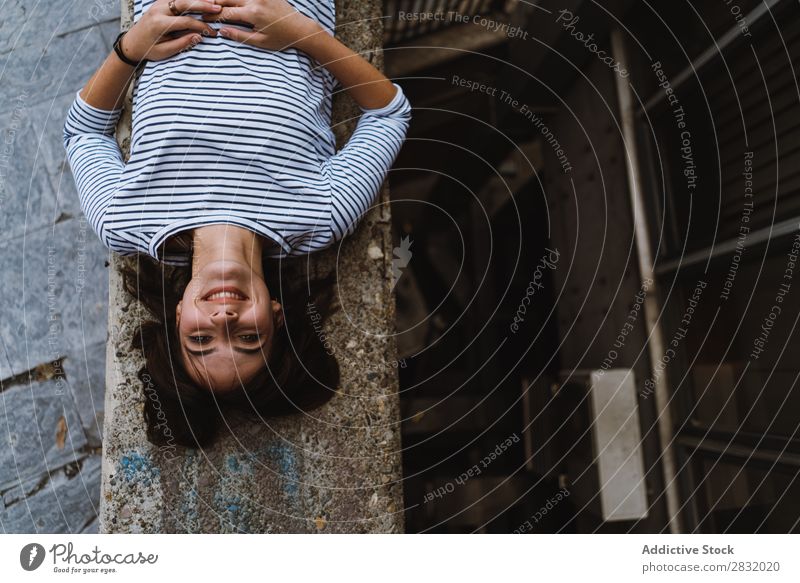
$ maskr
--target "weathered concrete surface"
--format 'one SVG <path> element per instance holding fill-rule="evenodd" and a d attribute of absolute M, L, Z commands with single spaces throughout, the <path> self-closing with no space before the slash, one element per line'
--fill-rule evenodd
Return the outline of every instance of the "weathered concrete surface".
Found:
<path fill-rule="evenodd" d="M 105 342 L 107 332 L 97 324 L 103 320 L 106 310 L 105 264 L 107 253 L 87 222 L 81 217 L 28 233 L 21 237 L 0 242 L 0 253 L 3 258 L 3 298 L 0 303 L 4 317 L 0 319 L 0 335 L 6 348 L 7 360 L 0 362 L 0 379 L 22 374 L 41 364 L 65 357 L 76 362 L 85 361 L 85 347 Z"/>
<path fill-rule="evenodd" d="M 48 0 L 33 2 L 26 0 L 6 0 L 3 4 L 3 17 L 0 21 L 0 53 L 15 51 L 27 46 L 40 44 L 43 36 L 48 46 L 53 39 L 75 31 L 87 32 L 96 23 L 117 19 L 120 11 L 118 0 L 92 0 L 92 2 Z M 63 57 L 76 60 L 78 56 L 85 58 L 85 53 L 65 53 Z M 61 75 L 55 75 L 52 80 L 57 80 L 64 75 L 65 69 L 60 69 Z M 106 53 L 105 49 L 96 56 L 103 57 Z M 81 82 L 76 76 L 73 81 Z"/>
<path fill-rule="evenodd" d="M 107 252 L 82 217 L 73 178 L 66 163 L 62 132 L 64 120 L 75 94 L 111 50 L 112 32 L 119 29 L 119 0 L 5 1 L 0 22 L 0 281 L 0 516 L 0 533 L 75 533 L 95 529 L 100 495 L 100 426 L 103 404 L 107 298 Z"/>
<path fill-rule="evenodd" d="M 4 496 L 9 502 L 8 507 L 0 510 L 0 525 L 14 525 L 14 532 L 37 533 L 70 533 L 93 532 L 100 491 L 100 473 L 101 463 L 99 455 L 88 455 L 50 473 L 49 480 L 32 479 Z M 15 493 L 26 496 L 24 500 L 12 500 Z"/>
<path fill-rule="evenodd" d="M 110 281 L 109 340 L 100 532 L 397 532 L 403 529 L 399 419 L 394 328 L 394 301 L 391 291 L 391 246 L 388 194 L 384 189 L 378 205 L 365 218 L 357 232 L 338 247 L 315 255 L 315 268 L 321 273 L 336 269 L 339 279 L 339 294 L 343 310 L 334 317 L 327 330 L 343 373 L 340 394 L 311 417 L 232 427 L 211 452 L 162 450 L 147 443 L 142 415 L 144 395 L 135 373 L 143 362 L 128 349 L 140 312 L 135 300 L 124 294 L 114 268 Z M 357 51 L 378 50 L 381 38 L 380 3 L 376 0 L 349 2 L 337 1 L 338 22 L 350 23 L 340 31 L 340 38 Z M 337 99 L 334 120 L 354 119 L 358 112 L 353 103 Z M 336 128 L 340 141 L 355 126 L 352 121 Z M 130 18 L 131 8 L 123 1 L 123 19 Z M 129 116 L 125 116 L 120 127 L 127 127 Z M 380 65 L 379 51 L 371 56 Z"/>
<path fill-rule="evenodd" d="M 65 382 L 61 379 L 42 382 L 32 382 L 9 388 L 2 395 L 1 407 L 0 440 L 0 491 L 17 482 L 23 482 L 73 461 L 80 456 L 79 452 L 87 443 L 81 428 L 80 420 Z"/>

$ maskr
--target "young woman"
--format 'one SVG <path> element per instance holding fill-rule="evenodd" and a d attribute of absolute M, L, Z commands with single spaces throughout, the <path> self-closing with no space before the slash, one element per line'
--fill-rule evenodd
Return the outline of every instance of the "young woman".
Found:
<path fill-rule="evenodd" d="M 64 144 L 85 214 L 105 246 L 122 255 L 140 255 L 140 270 L 126 272 L 126 285 L 149 307 L 155 320 L 144 325 L 138 343 L 148 363 L 140 375 L 145 386 L 150 441 L 174 440 L 186 444 L 208 442 L 225 403 L 267 416 L 312 408 L 328 399 L 338 380 L 338 367 L 313 338 L 315 325 L 300 306 L 316 300 L 316 312 L 323 314 L 331 299 L 303 281 L 286 281 L 276 261 L 323 249 L 351 233 L 376 196 L 406 136 L 411 109 L 399 86 L 333 37 L 334 0 L 134 0 L 134 25 L 116 41 L 114 50 L 75 98 L 64 125 Z M 363 111 L 351 140 L 337 153 L 330 123 L 332 93 L 340 87 L 348 92 Z M 125 164 L 114 136 L 125 91 L 137 66 L 144 66 L 134 90 L 130 157 Z M 286 331 L 290 313 L 304 323 Z"/>

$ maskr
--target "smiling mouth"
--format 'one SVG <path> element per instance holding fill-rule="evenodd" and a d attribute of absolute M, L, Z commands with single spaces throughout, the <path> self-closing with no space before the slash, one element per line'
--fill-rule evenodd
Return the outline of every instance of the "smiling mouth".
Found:
<path fill-rule="evenodd" d="M 201 299 L 208 301 L 213 301 L 222 302 L 234 300 L 235 301 L 244 301 L 248 299 L 248 297 L 238 289 L 229 287 L 222 288 L 217 288 L 213 289 Z"/>

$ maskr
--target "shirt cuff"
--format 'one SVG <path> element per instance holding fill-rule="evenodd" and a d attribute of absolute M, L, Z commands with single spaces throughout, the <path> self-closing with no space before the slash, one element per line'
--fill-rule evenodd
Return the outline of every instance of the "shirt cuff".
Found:
<path fill-rule="evenodd" d="M 361 107 L 362 112 L 367 114 L 384 116 L 399 113 L 408 107 L 408 103 L 401 87 L 397 84 L 393 82 L 392 85 L 397 89 L 396 93 L 390 102 L 386 105 L 382 107 L 373 109 L 368 109 Z"/>
<path fill-rule="evenodd" d="M 83 99 L 78 91 L 75 95 L 75 99 L 68 116 L 68 124 L 76 129 L 101 133 L 108 135 L 112 135 L 123 110 L 123 107 L 111 110 L 103 109 L 99 108 L 88 103 Z"/>

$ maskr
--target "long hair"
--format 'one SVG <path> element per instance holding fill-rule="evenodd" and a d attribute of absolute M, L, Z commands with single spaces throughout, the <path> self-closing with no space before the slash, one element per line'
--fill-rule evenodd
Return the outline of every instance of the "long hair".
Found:
<path fill-rule="evenodd" d="M 271 295 L 282 304 L 284 324 L 275 330 L 270 353 L 263 369 L 251 380 L 230 393 L 218 394 L 198 385 L 192 380 L 183 364 L 176 321 L 176 308 L 190 279 L 190 268 L 165 265 L 145 255 L 139 255 L 121 268 L 125 289 L 148 309 L 151 318 L 142 323 L 134 335 L 133 347 L 142 351 L 146 363 L 138 375 L 143 386 L 145 401 L 144 413 L 148 440 L 155 445 L 168 446 L 204 447 L 212 444 L 221 426 L 239 418 L 269 418 L 310 411 L 324 404 L 331 398 L 339 383 L 338 362 L 321 340 L 318 329 L 336 307 L 334 296 L 335 279 L 333 275 L 320 279 L 309 279 L 301 267 L 302 261 L 264 260 L 265 279 Z"/>

